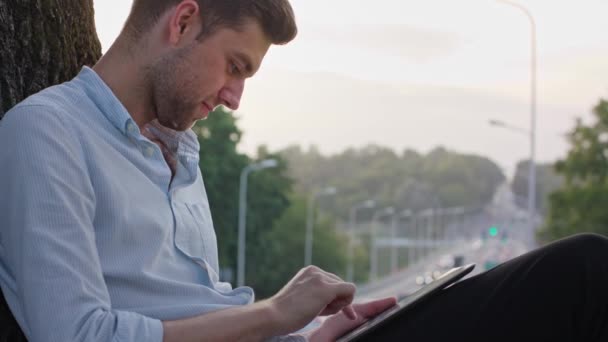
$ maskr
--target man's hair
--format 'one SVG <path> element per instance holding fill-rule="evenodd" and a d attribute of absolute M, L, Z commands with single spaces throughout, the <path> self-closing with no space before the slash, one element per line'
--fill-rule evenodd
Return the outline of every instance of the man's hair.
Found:
<path fill-rule="evenodd" d="M 196 0 L 199 6 L 202 18 L 203 26 L 197 40 L 202 40 L 220 28 L 228 28 L 239 30 L 248 19 L 256 20 L 269 40 L 274 44 L 285 44 L 295 38 L 297 31 L 293 9 L 287 0 Z M 134 0 L 130 14 L 125 25 L 125 29 L 132 38 L 139 40 L 160 18 L 166 11 L 179 4 L 182 0 Z"/>

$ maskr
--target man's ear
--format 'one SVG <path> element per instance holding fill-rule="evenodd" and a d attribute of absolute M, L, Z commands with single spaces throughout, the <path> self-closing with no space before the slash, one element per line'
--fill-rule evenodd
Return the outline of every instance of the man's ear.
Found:
<path fill-rule="evenodd" d="M 200 14 L 200 10 L 198 4 L 195 0 L 182 0 L 172 11 L 169 20 L 169 42 L 174 45 L 179 45 L 196 37 L 200 31 L 200 24 L 201 19 Z"/>

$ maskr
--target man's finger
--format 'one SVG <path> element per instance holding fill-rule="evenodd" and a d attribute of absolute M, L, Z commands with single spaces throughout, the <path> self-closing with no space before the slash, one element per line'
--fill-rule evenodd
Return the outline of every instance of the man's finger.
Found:
<path fill-rule="evenodd" d="M 325 271 L 324 272 L 325 274 L 332 279 L 337 281 L 339 282 L 343 282 L 345 281 L 338 276 L 332 273 Z"/>
<path fill-rule="evenodd" d="M 356 320 L 358 317 L 356 312 L 352 305 L 348 305 L 342 309 L 343 312 L 346 317 L 351 320 Z"/>
<path fill-rule="evenodd" d="M 395 305 L 398 300 L 394 297 L 389 297 L 360 304 L 355 304 L 354 308 L 358 314 L 366 318 L 370 318 L 375 316 Z"/>
<path fill-rule="evenodd" d="M 342 300 L 347 299 L 350 303 L 354 297 L 355 291 L 356 293 L 356 288 L 355 284 L 347 282 L 336 282 L 328 284 L 328 285 L 333 287 L 335 295 L 336 300 Z"/>
<path fill-rule="evenodd" d="M 320 314 L 323 315 L 327 315 L 334 314 L 340 311 L 344 308 L 351 305 L 356 291 L 356 286 L 351 283 L 340 282 L 342 283 L 337 283 L 327 284 L 333 288 L 333 292 L 334 298 L 325 308 Z"/>
<path fill-rule="evenodd" d="M 313 272 L 320 275 L 325 279 L 330 282 L 335 283 L 341 283 L 345 281 L 333 273 L 332 273 L 325 271 L 324 270 L 317 267 L 313 268 Z"/>

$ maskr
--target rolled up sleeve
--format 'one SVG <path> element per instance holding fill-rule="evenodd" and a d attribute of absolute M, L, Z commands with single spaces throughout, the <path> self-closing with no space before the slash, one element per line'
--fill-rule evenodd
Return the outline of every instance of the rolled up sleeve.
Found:
<path fill-rule="evenodd" d="M 1 285 L 9 306 L 30 341 L 162 341 L 163 331 L 161 321 L 132 312 L 113 310 L 103 275 L 95 240 L 94 226 L 96 202 L 94 188 L 87 169 L 87 157 L 80 144 L 76 132 L 72 130 L 69 121 L 49 107 L 28 105 L 12 109 L 0 123 L 0 217 L 0 253 L 2 273 Z"/>

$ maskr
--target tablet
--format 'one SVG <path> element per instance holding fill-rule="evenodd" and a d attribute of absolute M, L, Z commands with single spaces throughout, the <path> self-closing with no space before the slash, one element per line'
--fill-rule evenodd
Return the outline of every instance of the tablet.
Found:
<path fill-rule="evenodd" d="M 372 331 L 379 328 L 389 321 L 405 311 L 410 309 L 415 305 L 429 298 L 434 294 L 461 279 L 475 268 L 475 264 L 469 264 L 459 267 L 453 268 L 442 275 L 437 279 L 401 300 L 394 306 L 390 308 L 338 339 L 337 342 L 345 342 L 356 341 L 365 336 Z"/>

